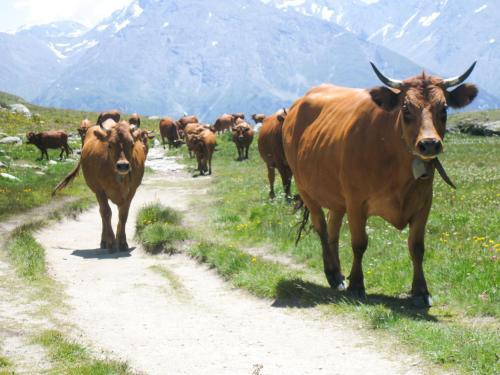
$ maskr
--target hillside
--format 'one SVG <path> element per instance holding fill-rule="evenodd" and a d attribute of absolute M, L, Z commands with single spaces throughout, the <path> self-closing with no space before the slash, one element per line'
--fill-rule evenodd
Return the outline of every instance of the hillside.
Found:
<path fill-rule="evenodd" d="M 302 95 L 312 86 L 326 82 L 353 87 L 368 87 L 379 84 L 367 61 L 372 60 L 389 76 L 408 77 L 421 72 L 424 67 L 393 51 L 364 39 L 341 25 L 272 6 L 257 0 L 241 0 L 236 2 L 204 1 L 198 0 L 170 1 L 136 0 L 125 8 L 114 13 L 90 30 L 82 29 L 81 25 L 73 23 L 56 23 L 20 31 L 8 38 L 19 38 L 19 48 L 28 49 L 30 40 L 36 40 L 44 46 L 44 54 L 51 56 L 51 63 L 31 68 L 48 79 L 22 87 L 19 82 L 0 79 L 0 89 L 20 94 L 30 100 L 43 105 L 97 111 L 115 107 L 125 112 L 139 112 L 154 115 L 180 116 L 183 112 L 197 113 L 203 121 L 209 122 L 222 113 L 235 111 L 271 113 Z M 500 102 L 482 90 L 480 97 L 467 109 L 482 108 L 494 108 Z M 15 60 L 5 56 L 4 63 L 11 69 L 24 66 L 30 61 L 36 61 L 36 57 L 23 55 Z M 19 77 L 19 72 L 10 74 Z"/>

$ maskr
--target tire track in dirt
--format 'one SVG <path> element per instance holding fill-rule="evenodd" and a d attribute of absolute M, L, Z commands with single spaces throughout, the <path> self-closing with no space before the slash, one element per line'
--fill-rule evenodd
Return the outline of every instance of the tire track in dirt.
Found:
<path fill-rule="evenodd" d="M 231 288 L 212 271 L 183 254 L 151 257 L 138 247 L 130 253 L 109 254 L 96 248 L 100 243 L 101 220 L 96 207 L 75 219 L 67 219 L 38 233 L 36 237 L 45 248 L 50 276 L 64 285 L 70 310 L 67 315 L 68 324 L 74 325 L 89 341 L 120 359 L 127 360 L 136 370 L 151 374 L 336 374 L 419 374 L 420 360 L 411 356 L 386 352 L 380 349 L 382 345 L 368 335 L 349 327 L 340 319 L 321 320 L 318 314 L 307 314 L 298 310 L 272 307 L 270 301 L 255 298 L 242 291 Z M 155 201 L 193 215 L 200 214 L 196 210 L 190 211 L 190 203 L 206 196 L 207 178 L 192 179 L 170 159 L 164 163 L 172 166 L 169 171 L 159 171 L 145 179 L 132 203 L 127 230 L 129 245 L 138 246 L 133 239 L 135 218 L 138 211 L 144 204 Z M 155 265 L 169 270 L 183 286 L 178 288 L 152 269 Z M 159 150 L 151 149 L 154 158 Z M 113 206 L 113 219 L 117 216 Z M 187 298 L 178 295 L 185 292 Z"/>

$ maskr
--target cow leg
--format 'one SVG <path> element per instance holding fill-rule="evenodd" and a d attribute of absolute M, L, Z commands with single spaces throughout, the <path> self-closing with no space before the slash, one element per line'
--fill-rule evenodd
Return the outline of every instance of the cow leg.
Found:
<path fill-rule="evenodd" d="M 367 218 L 361 209 L 349 209 L 348 214 L 349 226 L 351 234 L 351 243 L 353 251 L 353 261 L 351 271 L 349 278 L 349 285 L 348 290 L 359 297 L 364 297 L 365 295 L 364 279 L 362 267 L 362 259 L 368 244 L 368 237 L 366 231 L 366 224 Z"/>
<path fill-rule="evenodd" d="M 211 175 L 212 174 L 212 170 L 211 166 L 212 156 L 214 154 L 209 154 L 208 159 L 208 163 L 209 171 L 208 171 L 209 173 L 207 174 Z"/>
<path fill-rule="evenodd" d="M 245 151 L 245 158 L 248 159 L 249 146 L 246 146 Z"/>
<path fill-rule="evenodd" d="M 328 268 L 331 272 L 337 285 L 337 289 L 341 290 L 345 289 L 344 280 L 345 278 L 341 271 L 341 265 L 339 255 L 339 243 L 340 231 L 345 211 L 343 210 L 335 211 L 330 209 L 327 222 L 328 242 L 328 252 L 323 256 L 325 264 L 328 264 Z"/>
<path fill-rule="evenodd" d="M 268 178 L 270 186 L 270 190 L 269 195 L 270 199 L 274 199 L 275 197 L 274 187 L 275 177 L 275 168 L 268 165 L 267 167 L 268 173 Z"/>
<path fill-rule="evenodd" d="M 101 243 L 100 245 L 101 249 L 107 249 L 111 252 L 114 251 L 115 245 L 115 236 L 112 229 L 111 220 L 112 212 L 106 194 L 103 192 L 97 192 L 96 195 L 99 204 L 101 217 L 102 221 L 102 230 Z"/>
<path fill-rule="evenodd" d="M 425 228 L 431 204 L 430 203 L 410 220 L 410 228 L 408 242 L 409 251 L 412 259 L 413 267 L 413 278 L 411 294 L 412 294 L 413 302 L 417 307 L 428 307 L 432 306 L 432 299 L 428 290 L 423 270 L 423 261 L 425 249 L 424 242 Z"/>
<path fill-rule="evenodd" d="M 307 208 L 309 209 L 312 223 L 314 228 L 318 234 L 320 238 L 322 249 L 325 275 L 330 286 L 339 290 L 345 290 L 344 281 L 344 277 L 341 273 L 339 262 L 336 262 L 335 259 L 330 250 L 327 226 L 322 208 L 311 200 L 305 193 L 301 192 L 301 196 Z"/>
<path fill-rule="evenodd" d="M 281 165 L 277 168 L 280 174 L 285 194 L 286 199 L 289 200 L 291 199 L 290 191 L 291 179 L 291 171 L 288 170 L 285 166 Z"/>
<path fill-rule="evenodd" d="M 59 158 L 61 161 L 63 159 L 64 147 L 63 145 L 61 148 L 61 150 Z"/>
<path fill-rule="evenodd" d="M 120 206 L 119 207 L 119 220 L 117 228 L 117 238 L 116 236 L 118 249 L 120 251 L 128 251 L 129 247 L 127 242 L 125 228 L 128 216 L 130 204 L 130 201 Z"/>
<path fill-rule="evenodd" d="M 42 160 L 43 158 L 43 154 L 45 154 L 47 160 L 49 160 L 49 156 L 47 150 L 48 149 L 43 149 L 42 154 Z"/>

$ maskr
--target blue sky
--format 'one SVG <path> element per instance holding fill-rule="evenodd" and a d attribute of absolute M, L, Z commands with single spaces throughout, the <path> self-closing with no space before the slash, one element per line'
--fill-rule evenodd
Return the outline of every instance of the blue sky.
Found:
<path fill-rule="evenodd" d="M 12 32 L 24 25 L 30 25 L 46 23 L 63 20 L 73 20 L 84 24 L 87 26 L 93 26 L 101 20 L 109 15 L 115 10 L 131 2 L 131 0 L 0 0 L 0 32 Z"/>

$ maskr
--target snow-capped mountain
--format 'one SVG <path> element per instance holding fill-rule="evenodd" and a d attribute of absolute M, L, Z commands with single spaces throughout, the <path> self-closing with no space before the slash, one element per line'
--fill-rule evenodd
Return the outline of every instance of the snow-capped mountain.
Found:
<path fill-rule="evenodd" d="M 35 54 L 9 59 L 0 58 L 0 65 L 8 65 L 15 70 L 18 64 L 25 65 L 23 73 L 33 69 L 33 76 L 27 77 L 28 89 L 15 80 L 5 81 L 0 72 L 0 89 L 10 91 L 45 105 L 94 110 L 115 107 L 124 111 L 177 116 L 185 112 L 198 114 L 204 121 L 210 121 L 223 112 L 236 111 L 269 113 L 289 104 L 312 86 L 325 82 L 355 87 L 367 87 L 379 84 L 368 63 L 372 59 L 388 76 L 407 77 L 419 73 L 423 68 L 401 55 L 374 43 L 351 25 L 333 22 L 333 13 L 324 0 L 320 11 L 306 12 L 299 6 L 306 6 L 306 1 L 243 0 L 224 2 L 216 0 L 135 0 L 127 7 L 114 13 L 89 31 L 79 24 L 61 23 L 31 28 L 10 36 L 12 46 L 34 43 L 39 47 Z M 483 92 L 481 98 L 475 103 L 476 107 L 495 107 L 499 101 Z M 346 5 L 369 6 L 360 0 L 338 0 Z M 38 54 L 42 54 L 47 62 L 41 68 L 36 61 Z M 0 49 L 4 34 L 0 34 Z M 431 69 L 441 73 L 442 69 Z"/>
<path fill-rule="evenodd" d="M 500 19 L 500 8 L 497 0 L 407 0 L 399 2 L 388 0 L 261 0 L 280 9 L 295 10 L 303 14 L 333 22 L 351 31 L 364 40 L 386 47 L 406 57 L 437 74 L 453 76 L 463 72 L 474 60 L 479 61 L 471 78 L 482 87 L 500 99 L 500 74 L 497 68 L 500 62 L 500 29 L 497 24 Z"/>

